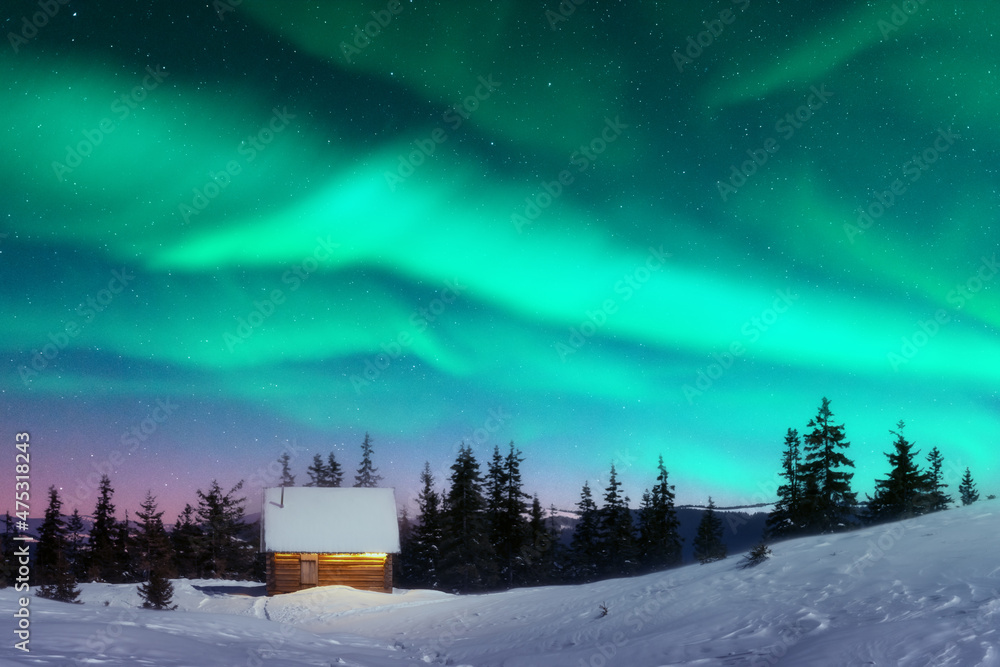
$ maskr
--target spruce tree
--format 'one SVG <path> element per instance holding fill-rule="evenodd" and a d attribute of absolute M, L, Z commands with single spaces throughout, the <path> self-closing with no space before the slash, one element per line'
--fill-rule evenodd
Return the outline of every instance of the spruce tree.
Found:
<path fill-rule="evenodd" d="M 4 522 L 4 530 L 0 539 L 0 588 L 4 588 L 8 586 L 16 584 L 16 562 L 13 556 L 16 542 L 15 538 L 17 534 L 15 527 L 14 521 L 8 509 L 5 515 Z"/>
<path fill-rule="evenodd" d="M 39 539 L 36 552 L 35 569 L 36 582 L 39 586 L 37 596 L 65 602 L 76 602 L 80 593 L 66 555 L 67 544 L 66 533 L 66 525 L 61 515 L 62 502 L 55 486 L 49 488 L 49 503 L 46 509 L 43 522 L 39 530 Z"/>
<path fill-rule="evenodd" d="M 439 566 L 442 537 L 440 498 L 434 487 L 434 482 L 429 463 L 425 462 L 424 468 L 420 476 L 421 490 L 417 498 L 417 506 L 418 514 L 412 530 L 407 556 L 404 562 L 404 576 L 409 585 L 433 588 L 440 588 Z"/>
<path fill-rule="evenodd" d="M 972 477 L 970 469 L 967 467 L 963 477 L 958 488 L 961 502 L 965 506 L 969 505 L 979 500 L 979 495 Z"/>
<path fill-rule="evenodd" d="M 199 551 L 202 538 L 202 531 L 194 520 L 195 509 L 187 503 L 182 513 L 178 516 L 170 536 L 175 571 L 180 578 L 201 578 L 203 573 L 200 568 L 201 557 Z"/>
<path fill-rule="evenodd" d="M 343 470 L 341 464 L 336 460 L 335 453 L 331 451 L 328 455 L 327 460 L 326 472 L 327 478 L 327 486 L 332 487 L 341 487 L 343 480 Z M 381 480 L 380 476 L 377 480 Z"/>
<path fill-rule="evenodd" d="M 681 564 L 681 540 L 679 533 L 679 523 L 674 505 L 675 487 L 668 482 L 668 474 L 661 455 L 658 460 L 658 476 L 651 492 L 644 492 L 639 513 L 639 546 L 642 564 L 646 570 L 653 571 Z"/>
<path fill-rule="evenodd" d="M 106 474 L 101 477 L 98 491 L 99 495 L 93 516 L 93 521 L 90 532 L 87 558 L 88 568 L 88 578 L 92 581 L 115 583 L 120 580 L 115 548 L 115 507 L 111 501 L 114 491 Z"/>
<path fill-rule="evenodd" d="M 523 516 L 529 510 L 525 500 L 530 497 L 523 490 L 520 466 L 523 459 L 511 440 L 509 450 L 503 462 L 503 479 L 502 500 L 499 526 L 500 530 L 500 538 L 496 543 L 496 552 L 500 562 L 500 573 L 510 588 L 524 574 L 524 562 L 520 555 L 527 536 L 527 526 Z"/>
<path fill-rule="evenodd" d="M 295 484 L 295 476 L 291 473 L 290 464 L 290 454 L 286 451 L 281 454 L 278 458 L 278 461 L 281 465 L 281 476 L 279 482 L 279 487 L 293 487 Z"/>
<path fill-rule="evenodd" d="M 479 465 L 471 449 L 462 443 L 455 463 L 451 466 L 452 474 L 450 478 L 451 486 L 446 496 L 442 513 L 443 535 L 440 565 L 442 585 L 449 590 L 457 592 L 483 591 L 495 587 L 498 580 L 494 554 L 489 538 Z"/>
<path fill-rule="evenodd" d="M 324 487 L 328 486 L 327 481 L 328 478 L 326 466 L 323 461 L 321 455 L 317 453 L 318 454 L 314 454 L 312 462 L 306 471 L 310 479 L 306 486 L 311 487 Z"/>
<path fill-rule="evenodd" d="M 156 498 L 148 491 L 137 515 L 140 522 L 140 531 L 136 539 L 141 584 L 138 589 L 144 608 L 161 609 L 171 608 L 173 587 L 168 577 L 174 572 L 170 560 L 170 543 L 162 522 L 162 511 L 157 511 Z"/>
<path fill-rule="evenodd" d="M 693 543 L 695 558 L 702 564 L 726 558 L 727 548 L 723 541 L 723 527 L 721 519 L 716 515 L 713 499 L 709 497 L 707 509 L 703 514 L 699 524 L 696 537 Z"/>
<path fill-rule="evenodd" d="M 928 482 L 929 486 L 928 503 L 928 510 L 932 512 L 939 511 L 947 509 L 953 500 L 944 490 L 948 487 L 943 482 L 943 457 L 936 446 L 929 453 L 927 457 L 928 465 Z"/>
<path fill-rule="evenodd" d="M 114 581 L 118 583 L 129 583 L 138 581 L 134 559 L 133 538 L 130 529 L 130 523 L 126 509 L 124 520 L 115 524 L 113 535 L 114 558 L 116 573 Z"/>
<path fill-rule="evenodd" d="M 548 567 L 548 575 L 544 583 L 560 583 L 566 578 L 569 564 L 566 559 L 566 550 L 560 538 L 560 530 L 557 520 L 557 510 L 554 504 L 550 504 L 546 521 L 549 540 Z"/>
<path fill-rule="evenodd" d="M 539 499 L 536 494 L 532 499 L 527 526 L 527 539 L 521 548 L 520 557 L 523 564 L 523 572 L 521 578 L 521 583 L 534 586 L 549 583 L 552 578 L 554 541 L 545 520 L 545 515 Z"/>
<path fill-rule="evenodd" d="M 204 576 L 215 578 L 223 578 L 235 576 L 243 576 L 250 571 L 250 548 L 246 541 L 240 538 L 240 534 L 245 527 L 243 520 L 245 497 L 237 497 L 237 493 L 242 489 L 244 483 L 242 479 L 225 493 L 215 479 L 207 492 L 198 490 L 199 505 L 196 511 L 202 533 L 199 540 L 200 568 Z"/>
<path fill-rule="evenodd" d="M 343 475 L 342 467 L 336 459 L 334 452 L 330 452 L 325 464 L 320 454 L 315 454 L 311 464 L 307 469 L 310 481 L 306 486 L 319 487 L 340 487 L 342 483 Z"/>
<path fill-rule="evenodd" d="M 834 424 L 829 400 L 824 397 L 817 415 L 807 425 L 811 430 L 805 435 L 804 442 L 805 460 L 802 477 L 805 489 L 804 508 L 804 528 L 811 532 L 827 532 L 845 528 L 853 516 L 853 508 L 856 502 L 855 494 L 851 490 L 852 473 L 845 472 L 842 468 L 855 466 L 841 450 L 846 450 L 850 444 L 845 438 L 844 426 Z"/>
<path fill-rule="evenodd" d="M 777 492 L 778 497 L 773 510 L 768 516 L 765 526 L 765 533 L 769 539 L 793 535 L 802 529 L 803 517 L 802 498 L 804 491 L 801 475 L 801 442 L 797 430 L 789 428 L 786 433 L 780 475 L 785 479 L 785 483 L 779 486 Z"/>
<path fill-rule="evenodd" d="M 581 496 L 576 506 L 580 517 L 575 526 L 571 542 L 571 562 L 569 570 L 570 578 L 576 581 L 589 582 L 595 580 L 599 571 L 599 511 L 593 499 L 589 482 L 585 482 L 581 491 Z"/>
<path fill-rule="evenodd" d="M 609 483 L 605 490 L 604 505 L 600 511 L 599 538 L 599 566 L 602 574 L 616 576 L 632 574 L 637 567 L 634 528 L 631 511 L 628 506 L 628 497 L 623 494 L 614 464 L 612 463 L 609 478 Z"/>
<path fill-rule="evenodd" d="M 67 544 L 66 555 L 74 576 L 78 581 L 86 577 L 86 568 L 84 546 L 85 527 L 78 509 L 74 508 L 73 513 L 66 522 L 67 536 Z"/>
<path fill-rule="evenodd" d="M 499 446 L 495 444 L 492 457 L 487 465 L 487 471 L 483 481 L 483 493 L 485 504 L 485 516 L 489 529 L 489 538 L 496 552 L 502 539 L 501 516 L 503 509 L 506 481 L 506 474 L 503 456 L 499 450 Z"/>
<path fill-rule="evenodd" d="M 927 475 L 920 470 L 914 460 L 919 452 L 913 450 L 913 444 L 908 441 L 903 433 L 905 426 L 904 421 L 898 421 L 897 430 L 890 431 L 896 438 L 893 444 L 895 451 L 885 454 L 892 468 L 887 479 L 875 481 L 875 496 L 870 498 L 865 516 L 869 522 L 891 521 L 910 517 L 925 513 L 929 503 L 929 495 L 931 483 Z"/>
<path fill-rule="evenodd" d="M 355 478 L 355 487 L 372 488 L 377 487 L 379 483 L 383 477 L 377 474 L 378 469 L 373 465 L 371 457 L 373 449 L 372 448 L 370 435 L 366 432 L 362 446 L 362 461 Z"/>

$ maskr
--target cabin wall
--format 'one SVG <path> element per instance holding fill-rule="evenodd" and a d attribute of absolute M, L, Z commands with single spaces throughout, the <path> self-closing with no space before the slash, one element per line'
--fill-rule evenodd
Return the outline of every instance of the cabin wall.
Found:
<path fill-rule="evenodd" d="M 382 557 L 363 557 L 347 554 L 322 554 L 318 555 L 318 586 L 339 585 L 351 586 L 357 589 L 392 593 L 392 554 Z M 268 595 L 287 593 L 313 587 L 314 585 L 302 583 L 301 555 L 297 553 L 267 553 L 267 566 L 266 589 Z"/>

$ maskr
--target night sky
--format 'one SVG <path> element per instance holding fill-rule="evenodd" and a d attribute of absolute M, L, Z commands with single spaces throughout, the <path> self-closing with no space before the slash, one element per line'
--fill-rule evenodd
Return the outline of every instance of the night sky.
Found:
<path fill-rule="evenodd" d="M 662 453 L 680 503 L 746 504 L 771 498 L 786 428 L 804 429 L 825 395 L 846 431 L 861 497 L 886 470 L 891 430 L 900 419 L 923 455 L 936 445 L 944 455 L 952 488 L 967 465 L 984 493 L 997 491 L 1000 421 L 1000 295 L 997 257 L 1000 7 L 989 1 L 770 3 L 747 0 L 704 3 L 493 2 L 489 3 L 258 1 L 57 4 L 8 2 L 3 11 L 0 237 L 0 418 L 11 453 L 16 431 L 31 432 L 33 515 L 42 514 L 45 487 L 58 485 L 69 510 L 93 511 L 96 468 L 111 474 L 120 516 L 152 489 L 170 519 L 201 488 L 248 479 L 249 511 L 259 508 L 259 486 L 276 482 L 266 467 L 287 447 L 301 484 L 313 454 L 333 451 L 353 475 L 365 431 L 373 436 L 376 463 L 401 502 L 412 498 L 425 459 L 442 483 L 463 438 L 484 464 L 495 445 L 521 448 L 526 490 L 564 509 L 575 503 L 584 480 L 602 489 L 613 461 L 635 506 Z"/>

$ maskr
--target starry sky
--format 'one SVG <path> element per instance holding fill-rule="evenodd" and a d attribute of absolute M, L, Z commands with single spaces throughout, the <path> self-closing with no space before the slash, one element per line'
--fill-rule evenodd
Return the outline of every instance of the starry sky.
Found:
<path fill-rule="evenodd" d="M 273 461 L 286 450 L 301 483 L 312 454 L 332 452 L 353 473 L 366 430 L 373 438 L 376 463 L 402 503 L 413 496 L 424 460 L 441 484 L 463 439 L 484 463 L 495 445 L 521 448 L 526 491 L 568 509 L 585 480 L 602 489 L 613 462 L 635 506 L 662 453 L 680 503 L 748 504 L 772 498 L 785 429 L 804 429 L 825 395 L 848 433 L 861 497 L 887 469 L 884 457 L 899 419 L 922 453 L 939 446 L 953 487 L 967 465 L 985 492 L 997 490 L 1000 366 L 997 234 L 1000 92 L 996 61 L 1000 8 L 990 1 L 775 3 L 741 0 L 706 2 L 321 2 L 305 0 L 59 4 L 8 2 L 3 11 L 0 237 L 0 416 L 9 445 L 18 431 L 30 431 L 36 516 L 48 484 L 62 488 L 67 509 L 93 510 L 98 470 L 112 476 L 120 516 L 152 489 L 170 518 L 216 477 L 225 487 L 246 478 L 250 512 L 258 507 L 259 487 L 275 484 Z"/>

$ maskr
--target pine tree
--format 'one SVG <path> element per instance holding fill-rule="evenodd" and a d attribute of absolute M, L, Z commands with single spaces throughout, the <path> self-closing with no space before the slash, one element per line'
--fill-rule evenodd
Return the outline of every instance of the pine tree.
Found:
<path fill-rule="evenodd" d="M 8 510 L 5 516 L 4 527 L 4 531 L 0 539 L 0 588 L 5 588 L 16 583 L 16 573 L 15 560 L 13 556 L 15 547 L 15 536 L 13 520 Z"/>
<path fill-rule="evenodd" d="M 442 585 L 450 590 L 466 592 L 487 590 L 495 586 L 497 581 L 495 558 L 490 542 L 485 514 L 485 501 L 482 494 L 482 481 L 478 464 L 471 449 L 462 443 L 456 461 L 451 467 L 451 487 L 446 495 L 442 514 L 443 534 L 440 566 Z"/>
<path fill-rule="evenodd" d="M 239 535 L 245 527 L 243 521 L 245 497 L 235 497 L 245 483 L 241 480 L 227 492 L 223 492 L 217 481 L 213 480 L 208 492 L 198 491 L 199 505 L 196 511 L 202 533 L 200 539 L 199 552 L 202 560 L 200 564 L 203 575 L 215 578 L 246 575 L 250 568 L 250 547 Z"/>
<path fill-rule="evenodd" d="M 589 482 L 585 482 L 581 491 L 581 497 L 576 506 L 579 514 L 579 519 L 575 527 L 570 546 L 571 552 L 570 579 L 578 581 L 589 582 L 594 580 L 597 576 L 599 571 L 599 511 L 593 499 Z"/>
<path fill-rule="evenodd" d="M 497 558 L 497 566 L 502 580 L 510 587 L 520 582 L 526 565 L 521 553 L 527 538 L 527 527 L 523 516 L 527 509 L 525 501 L 530 496 L 523 492 L 520 465 L 523 459 L 519 450 L 510 442 L 508 455 L 502 455 L 498 446 L 494 447 L 493 453 L 484 482 L 484 496 L 490 541 Z"/>
<path fill-rule="evenodd" d="M 67 544 L 66 555 L 75 579 L 79 581 L 86 576 L 86 570 L 84 543 L 85 527 L 78 509 L 74 508 L 73 513 L 67 521 Z"/>
<path fill-rule="evenodd" d="M 709 497 L 707 509 L 703 514 L 699 524 L 696 537 L 693 543 L 695 558 L 703 564 L 726 558 L 727 548 L 723 541 L 723 528 L 721 519 L 716 515 L 713 499 Z"/>
<path fill-rule="evenodd" d="M 157 511 L 156 498 L 148 491 L 137 515 L 139 531 L 134 540 L 138 570 L 137 574 L 142 581 L 148 579 L 152 570 L 158 569 L 168 576 L 173 576 L 175 572 L 171 558 L 171 543 L 162 521 L 163 511 Z"/>
<path fill-rule="evenodd" d="M 49 501 L 39 533 L 39 539 L 36 552 L 35 569 L 36 582 L 39 586 L 37 596 L 65 602 L 75 602 L 80 593 L 72 573 L 70 564 L 66 557 L 67 542 L 66 537 L 66 525 L 61 515 L 62 502 L 55 486 L 49 488 Z"/>
<path fill-rule="evenodd" d="M 88 578 L 92 581 L 108 583 L 116 583 L 120 580 L 114 542 L 116 522 L 115 517 L 115 507 L 111 501 L 114 491 L 111 485 L 109 477 L 105 474 L 101 478 L 98 490 L 99 494 L 93 517 L 93 521 L 89 535 L 89 542 L 87 558 L 88 568 Z"/>
<path fill-rule="evenodd" d="M 155 497 L 148 491 L 137 515 L 140 521 L 140 531 L 136 541 L 142 583 L 138 589 L 144 608 L 163 609 L 171 608 L 171 602 L 173 587 L 168 577 L 173 573 L 170 558 L 170 543 L 162 522 L 162 511 L 158 512 Z"/>
<path fill-rule="evenodd" d="M 489 528 L 489 538 L 496 551 L 502 538 L 501 514 L 503 509 L 505 490 L 507 482 L 503 456 L 498 445 L 494 447 L 492 457 L 487 466 L 487 471 L 483 481 L 483 493 L 485 504 L 485 515 Z"/>
<path fill-rule="evenodd" d="M 15 560 L 13 557 L 16 543 L 14 539 L 17 534 L 15 527 L 14 521 L 8 510 L 5 515 L 4 522 L 4 530 L 2 536 L 0 536 L 0 588 L 4 588 L 8 586 L 16 584 L 16 573 Z"/>
<path fill-rule="evenodd" d="M 553 561 L 555 543 L 545 520 L 545 515 L 539 499 L 536 494 L 532 499 L 527 526 L 527 540 L 521 548 L 520 557 L 523 563 L 523 573 L 520 581 L 527 585 L 541 585 L 549 583 L 552 579 Z"/>
<path fill-rule="evenodd" d="M 972 477 L 970 469 L 967 467 L 958 489 L 963 506 L 969 505 L 979 500 L 979 495 Z"/>
<path fill-rule="evenodd" d="M 549 506 L 546 521 L 546 528 L 548 533 L 550 546 L 548 558 L 549 562 L 548 575 L 544 583 L 560 583 L 567 578 L 569 563 L 567 557 L 568 552 L 561 539 L 561 530 L 557 521 L 557 510 L 553 503 Z"/>
<path fill-rule="evenodd" d="M 341 464 L 336 460 L 335 453 L 331 451 L 328 455 L 326 470 L 328 487 L 341 487 L 343 480 L 343 470 Z M 380 476 L 377 480 L 381 480 Z"/>
<path fill-rule="evenodd" d="M 194 520 L 195 509 L 187 503 L 182 513 L 178 516 L 170 536 L 174 565 L 174 569 L 179 577 L 188 578 L 201 578 L 203 573 L 200 568 L 201 557 L 199 548 L 202 541 L 202 531 Z"/>
<path fill-rule="evenodd" d="M 310 479 L 306 486 L 311 487 L 324 487 L 328 486 L 327 481 L 327 470 L 320 454 L 316 453 L 314 456 L 311 464 L 306 471 Z"/>
<path fill-rule="evenodd" d="M 667 471 L 661 454 L 658 460 L 658 476 L 651 492 L 644 492 L 639 513 L 639 538 L 638 543 L 644 568 L 649 571 L 654 571 L 680 564 L 682 539 L 679 535 L 679 523 L 674 505 L 675 487 L 669 484 Z"/>
<path fill-rule="evenodd" d="M 768 516 L 765 527 L 765 533 L 770 539 L 793 535 L 801 530 L 803 518 L 802 498 L 804 491 L 801 476 L 801 443 L 797 429 L 788 428 L 785 438 L 785 448 L 782 458 L 782 470 L 780 474 L 785 480 L 785 484 L 779 486 L 777 492 L 778 498 L 773 510 Z"/>
<path fill-rule="evenodd" d="M 133 539 L 130 529 L 130 523 L 127 510 L 123 521 L 116 523 L 113 533 L 114 560 L 117 573 L 116 578 L 117 583 L 129 583 L 138 581 L 135 569 L 133 545 Z"/>
<path fill-rule="evenodd" d="M 909 442 L 903 434 L 905 426 L 904 421 L 898 421 L 897 430 L 889 432 L 896 436 L 894 443 L 895 451 L 885 454 L 892 468 L 887 479 L 875 481 L 875 496 L 870 498 L 865 516 L 866 520 L 870 522 L 891 521 L 923 514 L 930 503 L 928 496 L 931 483 L 927 475 L 920 470 L 914 460 L 918 452 L 913 450 L 913 444 Z"/>
<path fill-rule="evenodd" d="M 943 491 L 948 487 L 943 482 L 943 458 L 937 447 L 934 447 L 927 456 L 928 466 L 928 483 L 929 487 L 928 500 L 928 511 L 934 512 L 947 509 L 954 500 Z"/>
<path fill-rule="evenodd" d="M 439 566 L 442 532 L 440 505 L 440 498 L 434 487 L 434 482 L 429 463 L 425 462 L 424 468 L 420 476 L 421 490 L 417 498 L 418 517 L 413 528 L 408 550 L 404 563 L 404 580 L 411 585 L 433 588 L 440 588 Z"/>
<path fill-rule="evenodd" d="M 291 473 L 290 464 L 290 454 L 286 451 L 281 454 L 278 458 L 278 461 L 281 465 L 281 475 L 279 485 L 279 487 L 293 487 L 295 484 L 295 476 Z"/>
<path fill-rule="evenodd" d="M 824 397 L 817 415 L 807 425 L 811 430 L 804 438 L 805 460 L 802 477 L 806 492 L 804 498 L 804 526 L 807 531 L 827 532 L 844 528 L 853 516 L 853 507 L 857 501 L 855 495 L 851 490 L 851 480 L 854 474 L 843 471 L 844 467 L 854 467 L 853 462 L 847 458 L 841 450 L 846 450 L 851 444 L 845 440 L 844 425 L 834 425 L 829 400 Z"/>
<path fill-rule="evenodd" d="M 377 474 L 378 469 L 373 464 L 371 459 L 372 451 L 371 439 L 367 431 L 362 446 L 362 461 L 355 478 L 355 487 L 372 488 L 377 487 L 379 483 L 383 477 Z"/>
<path fill-rule="evenodd" d="M 629 499 L 622 492 L 615 467 L 612 462 L 608 485 L 605 490 L 604 505 L 600 511 L 599 538 L 599 566 L 602 574 L 616 576 L 632 574 L 637 567 L 634 528 L 631 511 L 628 506 Z"/>

